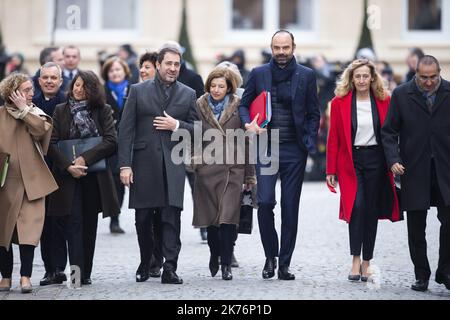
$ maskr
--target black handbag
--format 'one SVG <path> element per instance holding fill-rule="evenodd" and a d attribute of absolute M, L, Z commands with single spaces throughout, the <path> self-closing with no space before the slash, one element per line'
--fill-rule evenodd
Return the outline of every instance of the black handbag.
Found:
<path fill-rule="evenodd" d="M 241 206 L 240 211 L 240 220 L 239 224 L 238 233 L 247 234 L 251 234 L 253 225 L 253 208 L 252 191 L 249 191 L 245 190 L 242 194 Z"/>
<path fill-rule="evenodd" d="M 99 136 L 97 137 L 92 137 L 80 139 L 60 140 L 57 144 L 59 151 L 63 153 L 67 158 L 73 161 L 83 153 L 95 147 L 102 142 L 103 137 Z M 92 172 L 90 173 L 105 171 L 107 167 L 105 159 L 102 159 L 97 162 L 88 166 L 87 172 Z"/>

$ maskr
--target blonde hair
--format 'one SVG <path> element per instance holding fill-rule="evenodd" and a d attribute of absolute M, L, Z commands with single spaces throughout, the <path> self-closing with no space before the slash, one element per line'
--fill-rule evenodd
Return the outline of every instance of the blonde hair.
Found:
<path fill-rule="evenodd" d="M 334 94 L 338 97 L 342 97 L 346 96 L 349 92 L 354 90 L 353 77 L 354 71 L 360 67 L 367 66 L 370 70 L 372 78 L 371 88 L 373 92 L 377 99 L 381 100 L 385 100 L 388 95 L 384 88 L 383 81 L 381 76 L 376 70 L 374 63 L 367 59 L 357 59 L 350 63 L 344 71 L 341 76 L 337 82 L 337 86 Z"/>
<path fill-rule="evenodd" d="M 11 104 L 12 102 L 10 99 L 11 94 L 17 90 L 18 90 L 21 85 L 25 82 L 27 81 L 31 81 L 30 77 L 27 75 L 22 73 L 14 72 L 13 72 L 3 80 L 0 83 L 0 95 L 7 103 Z"/>

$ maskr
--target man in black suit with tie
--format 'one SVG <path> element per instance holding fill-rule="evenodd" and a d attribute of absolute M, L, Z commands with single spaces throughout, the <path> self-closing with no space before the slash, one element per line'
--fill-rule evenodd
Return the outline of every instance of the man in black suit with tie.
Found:
<path fill-rule="evenodd" d="M 427 244 L 425 235 L 427 211 L 431 206 L 436 206 L 440 223 L 440 243 L 438 267 L 435 276 L 436 283 L 443 284 L 450 290 L 450 136 L 450 83 L 441 78 L 439 61 L 434 57 L 427 55 L 419 59 L 416 76 L 412 80 L 396 88 L 393 93 L 388 114 L 382 129 L 382 139 L 388 164 L 394 174 L 401 176 L 401 206 L 407 213 L 408 239 L 410 254 L 415 270 L 415 283 L 410 287 L 417 291 L 427 291 L 431 271 L 427 256 Z"/>

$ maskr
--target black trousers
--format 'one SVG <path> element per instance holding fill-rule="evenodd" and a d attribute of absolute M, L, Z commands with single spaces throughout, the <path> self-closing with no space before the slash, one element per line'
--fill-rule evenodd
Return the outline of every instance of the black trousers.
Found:
<path fill-rule="evenodd" d="M 222 265 L 231 265 L 231 258 L 232 256 L 234 243 L 236 238 L 237 230 L 236 225 L 230 224 L 220 224 L 220 227 L 214 226 L 210 226 L 207 228 L 208 236 L 208 243 L 210 250 L 211 256 L 216 257 L 220 256 Z"/>
<path fill-rule="evenodd" d="M 426 226 L 427 210 L 420 210 L 416 211 L 407 211 L 408 240 L 410 255 L 414 266 L 416 279 L 421 279 L 428 280 L 431 274 L 431 270 L 427 256 Z M 437 273 L 450 274 L 450 206 L 445 206 L 437 180 L 436 171 L 432 161 L 431 170 L 431 194 L 435 199 L 437 204 L 438 218 L 441 225 L 440 229 L 439 248 L 439 257 Z"/>
<path fill-rule="evenodd" d="M 21 276 L 26 277 L 31 277 L 33 264 L 35 246 L 29 245 L 19 245 L 20 256 L 21 266 L 20 272 Z M 2 278 L 11 279 L 13 270 L 13 253 L 12 244 L 7 251 L 5 247 L 0 247 L 0 270 Z"/>
<path fill-rule="evenodd" d="M 122 183 L 120 179 L 120 173 L 113 173 L 113 177 L 115 186 L 117 192 L 119 203 L 120 208 L 122 207 L 124 198 L 125 191 L 125 187 Z M 113 225 L 114 223 L 118 224 L 119 222 L 119 216 L 115 216 L 110 218 L 110 221 Z"/>
<path fill-rule="evenodd" d="M 89 176 L 89 175 L 77 181 L 74 194 L 72 210 L 70 215 L 61 217 L 55 217 L 55 226 L 57 237 L 64 240 L 55 242 L 54 248 L 54 255 L 57 266 L 63 261 L 67 243 L 70 265 L 79 267 L 83 278 L 87 279 L 91 277 L 97 232 L 98 218 L 98 205 L 97 201 L 101 201 L 97 180 L 95 175 Z M 62 271 L 60 270 L 58 266 L 57 271 Z"/>
<path fill-rule="evenodd" d="M 155 210 L 157 211 L 154 213 L 153 222 L 153 234 L 154 244 L 153 253 L 151 261 L 150 268 L 155 269 L 161 269 L 163 265 L 164 261 L 162 251 L 162 237 L 161 218 L 161 214 L 159 210 Z"/>
<path fill-rule="evenodd" d="M 135 223 L 140 251 L 141 259 L 141 263 L 140 267 L 149 267 L 151 262 L 152 255 L 154 250 L 155 244 L 153 233 L 154 227 L 153 228 L 155 214 L 159 213 L 161 217 L 161 249 L 164 260 L 163 269 L 169 271 L 176 271 L 177 267 L 178 256 L 181 248 L 180 231 L 181 226 L 180 219 L 181 210 L 179 208 L 171 207 L 160 208 L 136 209 L 135 219 Z"/>
<path fill-rule="evenodd" d="M 362 249 L 363 260 L 369 261 L 373 258 L 378 222 L 378 214 L 375 209 L 377 199 L 380 199 L 379 194 L 383 184 L 383 180 L 386 179 L 386 165 L 383 150 L 380 146 L 374 149 L 359 149 L 353 148 L 353 160 L 357 178 L 357 191 L 349 227 L 350 253 L 354 256 L 360 256 Z"/>
<path fill-rule="evenodd" d="M 40 241 L 40 246 L 41 256 L 44 263 L 45 271 L 47 273 L 54 273 L 58 267 L 59 270 L 64 270 L 67 263 L 67 250 L 63 251 L 61 255 L 61 260 L 58 266 L 53 256 L 53 248 L 54 243 L 61 243 L 65 238 L 59 239 L 56 238 L 61 235 L 55 231 L 55 217 L 46 214 L 44 223 L 43 230 Z M 48 196 L 45 201 L 46 211 L 47 213 L 48 201 Z M 62 250 L 66 249 L 65 246 Z"/>

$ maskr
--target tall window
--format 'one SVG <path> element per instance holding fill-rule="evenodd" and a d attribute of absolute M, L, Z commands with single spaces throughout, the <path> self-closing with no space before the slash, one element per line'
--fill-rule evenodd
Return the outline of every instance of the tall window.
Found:
<path fill-rule="evenodd" d="M 56 18 L 57 16 L 56 25 L 57 29 L 70 29 L 74 22 L 77 24 L 77 29 L 88 29 L 88 16 L 89 12 L 88 5 L 88 0 L 56 0 L 55 2 L 57 7 Z"/>
<path fill-rule="evenodd" d="M 135 28 L 136 16 L 135 18 L 136 8 L 136 0 L 102 0 L 103 17 L 102 21 L 104 29 L 131 29 Z"/>
<path fill-rule="evenodd" d="M 263 29 L 263 18 L 264 0 L 234 0 L 232 6 L 232 25 L 233 29 L 241 29 L 248 30 Z"/>
<path fill-rule="evenodd" d="M 280 28 L 285 29 L 312 30 L 312 0 L 279 0 L 280 24 Z"/>
<path fill-rule="evenodd" d="M 310 32 L 314 31 L 314 27 L 315 9 L 318 5 L 319 0 L 227 0 L 231 9 L 231 29 L 237 31 L 264 31 L 278 29 L 287 29 L 304 32 Z"/>
<path fill-rule="evenodd" d="M 56 25 L 58 30 L 66 30 L 95 31 L 95 32 L 107 30 L 131 30 L 136 28 L 137 8 L 137 0 L 54 0 L 57 7 L 57 21 Z"/>
<path fill-rule="evenodd" d="M 438 31 L 442 30 L 442 0 L 408 0 L 408 29 L 411 31 Z"/>

